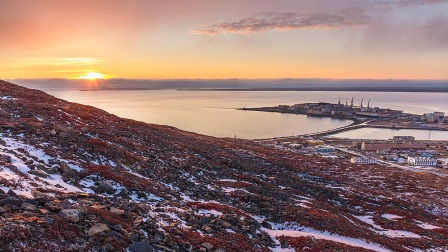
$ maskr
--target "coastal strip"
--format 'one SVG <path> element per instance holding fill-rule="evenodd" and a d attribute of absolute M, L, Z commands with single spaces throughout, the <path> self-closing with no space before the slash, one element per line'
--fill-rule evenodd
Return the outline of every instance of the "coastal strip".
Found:
<path fill-rule="evenodd" d="M 354 105 L 354 98 L 352 98 L 350 103 L 346 100 L 345 104 L 340 101 L 336 104 L 320 102 L 318 103 L 307 103 L 290 105 L 279 105 L 275 107 L 247 108 L 241 108 L 240 110 L 280 113 L 295 114 L 300 114 L 309 116 L 338 118 L 352 120 L 353 122 L 349 125 L 324 131 L 293 136 L 286 137 L 284 138 L 297 137 L 309 137 L 316 138 L 352 130 L 363 128 L 405 129 L 425 130 L 444 131 L 448 131 L 448 117 L 445 117 L 445 112 L 434 112 L 421 115 L 406 113 L 400 110 L 386 109 L 372 106 L 369 99 L 367 105 L 363 105 L 363 99 L 359 105 Z M 260 141 L 266 141 L 283 138 L 276 137 L 267 139 L 256 139 Z"/>

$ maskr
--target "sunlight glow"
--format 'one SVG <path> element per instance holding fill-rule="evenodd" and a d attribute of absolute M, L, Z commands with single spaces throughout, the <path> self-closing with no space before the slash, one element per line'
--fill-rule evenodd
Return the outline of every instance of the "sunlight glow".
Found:
<path fill-rule="evenodd" d="M 89 72 L 87 73 L 86 73 L 80 76 L 77 77 L 80 79 L 85 79 L 92 80 L 99 79 L 103 79 L 107 78 L 107 76 L 101 73 L 93 72 Z"/>

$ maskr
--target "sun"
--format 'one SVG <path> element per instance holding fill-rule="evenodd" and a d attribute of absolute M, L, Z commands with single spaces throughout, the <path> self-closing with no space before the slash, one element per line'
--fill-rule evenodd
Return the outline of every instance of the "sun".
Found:
<path fill-rule="evenodd" d="M 104 74 L 96 72 L 89 72 L 87 73 L 86 73 L 80 76 L 78 76 L 78 79 L 95 80 L 98 79 L 104 79 L 108 77 Z"/>

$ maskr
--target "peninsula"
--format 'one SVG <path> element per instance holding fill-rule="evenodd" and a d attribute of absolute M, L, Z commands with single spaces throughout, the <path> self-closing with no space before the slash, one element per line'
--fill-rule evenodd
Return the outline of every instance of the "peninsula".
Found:
<path fill-rule="evenodd" d="M 307 103 L 290 105 L 280 105 L 273 107 L 249 108 L 241 108 L 241 110 L 296 114 L 301 114 L 309 116 L 326 117 L 339 118 L 353 120 L 353 123 L 347 126 L 322 132 L 303 135 L 306 136 L 318 136 L 329 135 L 345 131 L 367 127 L 374 128 L 409 129 L 436 130 L 448 131 L 448 117 L 445 117 L 445 112 L 434 112 L 421 115 L 406 113 L 400 110 L 396 110 L 376 107 L 372 106 L 369 99 L 366 105 L 362 99 L 359 105 L 354 105 L 354 97 L 349 103 L 347 99 L 343 104 L 340 99 L 336 104 L 323 102 L 315 103 Z"/>

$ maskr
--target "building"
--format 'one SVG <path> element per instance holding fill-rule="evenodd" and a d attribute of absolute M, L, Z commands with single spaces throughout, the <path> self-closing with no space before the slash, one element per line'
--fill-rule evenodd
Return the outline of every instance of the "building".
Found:
<path fill-rule="evenodd" d="M 434 123 L 435 122 L 443 122 L 445 118 L 445 113 L 443 112 L 433 112 L 435 113 L 431 113 L 423 114 L 423 120 Z"/>
<path fill-rule="evenodd" d="M 438 122 L 442 122 L 444 121 L 445 113 L 443 112 L 434 112 L 435 118 L 436 116 L 436 121 Z"/>
<path fill-rule="evenodd" d="M 351 163 L 362 164 L 376 164 L 377 162 L 378 161 L 374 158 L 366 157 L 352 157 L 351 159 Z"/>
<path fill-rule="evenodd" d="M 437 162 L 437 159 L 429 157 L 408 157 L 408 164 L 412 165 L 413 166 L 436 166 Z"/>
<path fill-rule="evenodd" d="M 423 149 L 427 148 L 425 143 L 415 142 L 411 141 L 411 142 L 387 141 L 363 141 L 361 145 L 361 149 L 367 151 L 387 150 L 396 149 Z"/>
<path fill-rule="evenodd" d="M 395 141 L 415 141 L 415 137 L 413 136 L 393 136 L 392 140 Z"/>
<path fill-rule="evenodd" d="M 349 107 L 336 107 L 332 109 L 331 114 L 332 116 L 341 117 L 352 117 L 353 115 L 352 109 Z"/>
<path fill-rule="evenodd" d="M 429 113 L 425 115 L 427 123 L 428 122 L 432 122 L 432 123 L 437 121 L 436 117 L 434 113 Z"/>
<path fill-rule="evenodd" d="M 380 113 L 379 113 L 375 111 L 355 111 L 355 114 L 360 116 L 375 117 L 380 117 Z"/>
<path fill-rule="evenodd" d="M 335 149 L 336 148 L 327 146 L 324 146 L 316 148 L 316 152 L 318 153 L 322 153 L 335 152 Z"/>
<path fill-rule="evenodd" d="M 362 147 L 362 142 L 360 141 L 353 141 L 351 147 L 351 149 L 361 149 Z"/>

